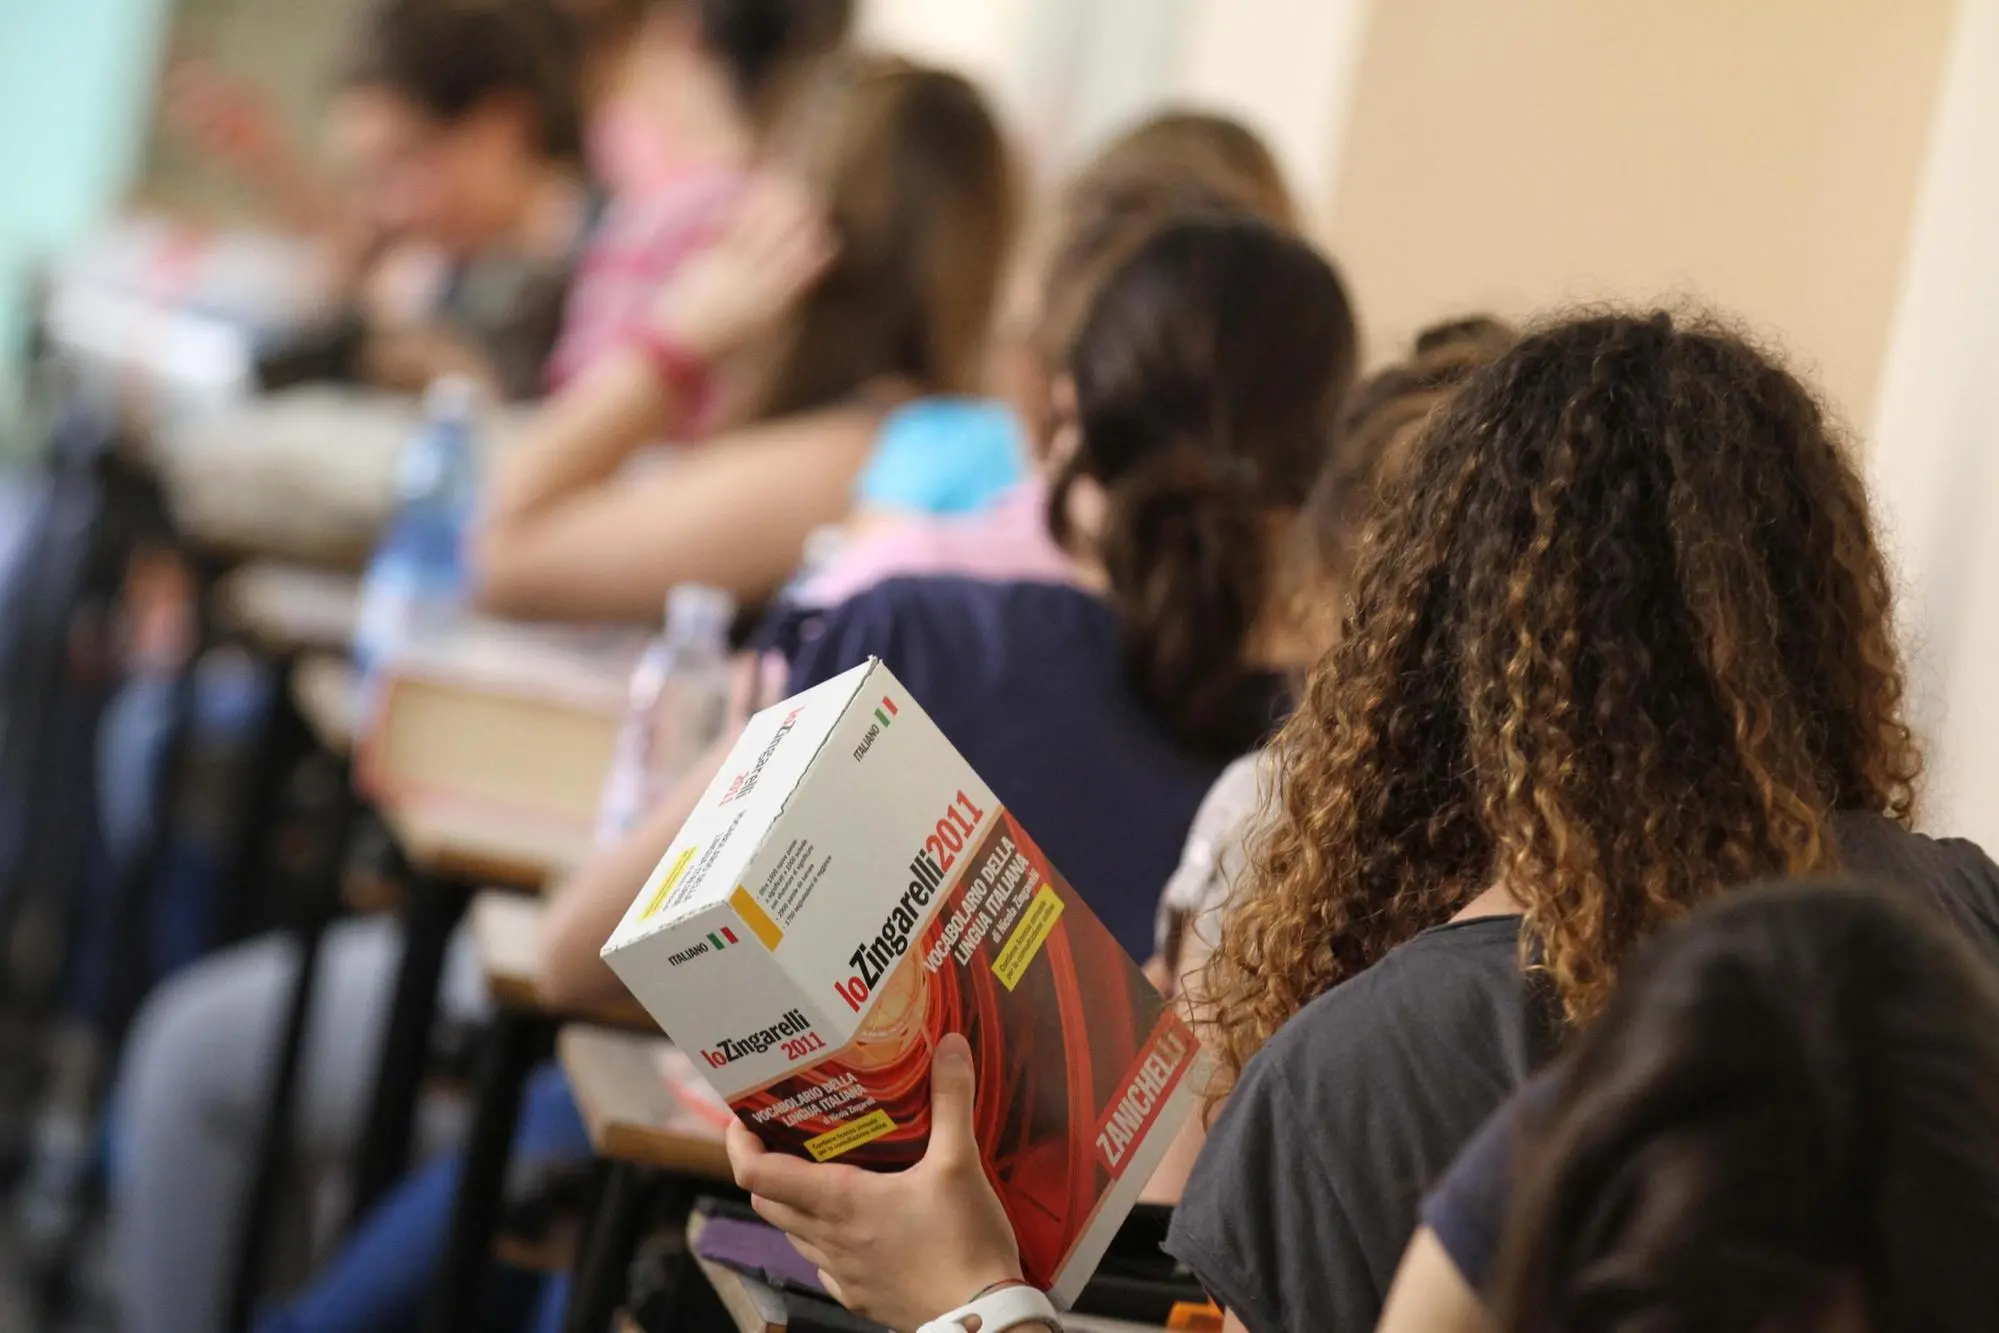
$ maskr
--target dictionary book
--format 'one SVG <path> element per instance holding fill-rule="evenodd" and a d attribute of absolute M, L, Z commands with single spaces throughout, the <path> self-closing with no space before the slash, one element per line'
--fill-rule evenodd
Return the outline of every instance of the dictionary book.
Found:
<path fill-rule="evenodd" d="M 931 1051 L 945 1033 L 965 1034 L 977 1075 L 977 1125 L 987 1171 L 1015 1227 L 1027 1279 L 1072 1304 L 1200 1092 L 1202 1058 L 1191 1033 L 1016 820 L 883 664 L 873 660 L 757 715 L 604 948 L 605 960 L 744 1122 L 775 1150 L 882 1170 L 910 1166 L 922 1156 L 929 1135 Z"/>

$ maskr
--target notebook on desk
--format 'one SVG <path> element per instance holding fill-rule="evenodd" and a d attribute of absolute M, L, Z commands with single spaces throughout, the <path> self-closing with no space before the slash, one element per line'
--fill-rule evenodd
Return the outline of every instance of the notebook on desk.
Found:
<path fill-rule="evenodd" d="M 1188 1315 L 1209 1308 L 1208 1298 L 1196 1279 L 1160 1248 L 1172 1215 L 1170 1207 L 1145 1204 L 1134 1210 L 1119 1230 L 1102 1263 L 1074 1305 L 1072 1314 L 1153 1327 L 1200 1328 Z M 878 1326 L 856 1317 L 831 1301 L 814 1267 L 798 1253 L 781 1231 L 760 1220 L 746 1206 L 706 1200 L 701 1206 L 708 1217 L 697 1246 L 698 1257 L 752 1278 L 775 1292 L 796 1315 L 786 1329 L 878 1330 Z"/>

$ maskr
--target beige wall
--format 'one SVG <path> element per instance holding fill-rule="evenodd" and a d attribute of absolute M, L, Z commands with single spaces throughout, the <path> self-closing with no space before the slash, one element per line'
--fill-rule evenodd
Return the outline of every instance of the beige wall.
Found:
<path fill-rule="evenodd" d="M 1775 336 L 1819 378 L 1852 422 L 1868 421 L 1882 362 L 1953 8 L 1947 0 L 1414 0 L 1375 0 L 1362 45 L 1340 173 L 1333 187 L 1331 238 L 1359 297 L 1374 356 L 1387 355 L 1422 322 L 1479 305 L 1516 315 L 1568 299 L 1696 294 Z"/>
<path fill-rule="evenodd" d="M 867 0 L 862 10 L 865 39 L 965 70 L 984 81 L 1046 182 L 1074 166 L 1113 132 L 1162 103 L 1194 104 L 1235 114 L 1267 137 L 1298 191 L 1317 214 L 1339 174 L 1346 108 L 1371 0 Z"/>

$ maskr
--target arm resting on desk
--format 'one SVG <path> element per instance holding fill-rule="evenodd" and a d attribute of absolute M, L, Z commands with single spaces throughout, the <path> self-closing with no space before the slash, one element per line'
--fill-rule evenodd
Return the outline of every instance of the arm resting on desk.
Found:
<path fill-rule="evenodd" d="M 543 1001 L 554 1010 L 580 1010 L 624 998 L 626 990 L 598 954 L 726 758 L 737 737 L 732 730 L 684 775 L 655 809 L 617 843 L 600 851 L 562 882 L 551 897 L 544 922 L 538 982 Z"/>
<path fill-rule="evenodd" d="M 653 620 L 669 587 L 688 580 L 715 583 L 739 594 L 767 594 L 790 572 L 812 525 L 844 515 L 849 484 L 873 430 L 873 413 L 831 409 L 777 423 L 661 475 L 619 485 L 618 470 L 631 453 L 649 440 L 685 434 L 711 395 L 744 412 L 738 393 L 761 394 L 758 354 L 825 270 L 838 246 L 816 200 L 793 182 L 771 179 L 748 190 L 720 239 L 679 268 L 657 300 L 646 345 L 609 355 L 539 413 L 523 446 L 501 476 L 472 546 L 480 597 L 491 610 L 520 616 Z"/>
<path fill-rule="evenodd" d="M 654 622 L 667 590 L 680 582 L 706 582 L 749 600 L 767 596 L 791 573 L 812 530 L 846 517 L 854 477 L 866 459 L 881 414 L 872 406 L 835 406 L 735 430 L 635 475 L 615 475 L 625 455 L 603 447 L 624 428 L 611 409 L 598 421 L 583 413 L 533 429 L 575 431 L 574 448 L 532 440 L 501 477 L 491 506 L 474 533 L 471 550 L 478 599 L 488 611 L 519 617 Z M 548 414 L 568 417 L 569 408 L 556 407 Z M 609 432 L 590 440 L 589 430 Z"/>

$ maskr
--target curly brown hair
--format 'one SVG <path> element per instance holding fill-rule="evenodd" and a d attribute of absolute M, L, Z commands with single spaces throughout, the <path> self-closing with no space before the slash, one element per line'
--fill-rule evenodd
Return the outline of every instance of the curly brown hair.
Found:
<path fill-rule="evenodd" d="M 1337 640 L 1346 585 L 1358 553 L 1364 523 L 1425 422 L 1467 379 L 1509 346 L 1518 334 L 1508 325 L 1488 315 L 1472 315 L 1429 326 L 1418 333 L 1406 357 L 1378 369 L 1356 383 L 1342 405 L 1331 448 L 1300 516 L 1289 569 L 1291 614 L 1305 641 L 1324 648 Z"/>
<path fill-rule="evenodd" d="M 1272 825 L 1257 844 L 1204 981 L 1227 1088 L 1250 1055 L 1302 1005 L 1499 884 L 1524 906 L 1529 957 L 1573 1022 L 1600 1010 L 1631 947 L 1721 888 L 1765 876 L 1829 870 L 1839 860 L 1826 817 L 1835 810 L 1874 810 L 1910 822 L 1920 758 L 1901 709 L 1905 682 L 1890 621 L 1890 579 L 1872 534 L 1865 491 L 1835 428 L 1805 386 L 1737 334 L 1712 322 L 1660 313 L 1576 316 L 1531 333 L 1469 381 L 1422 430 L 1363 535 L 1345 634 L 1312 675 L 1298 711 L 1276 741 L 1279 774 Z"/>

